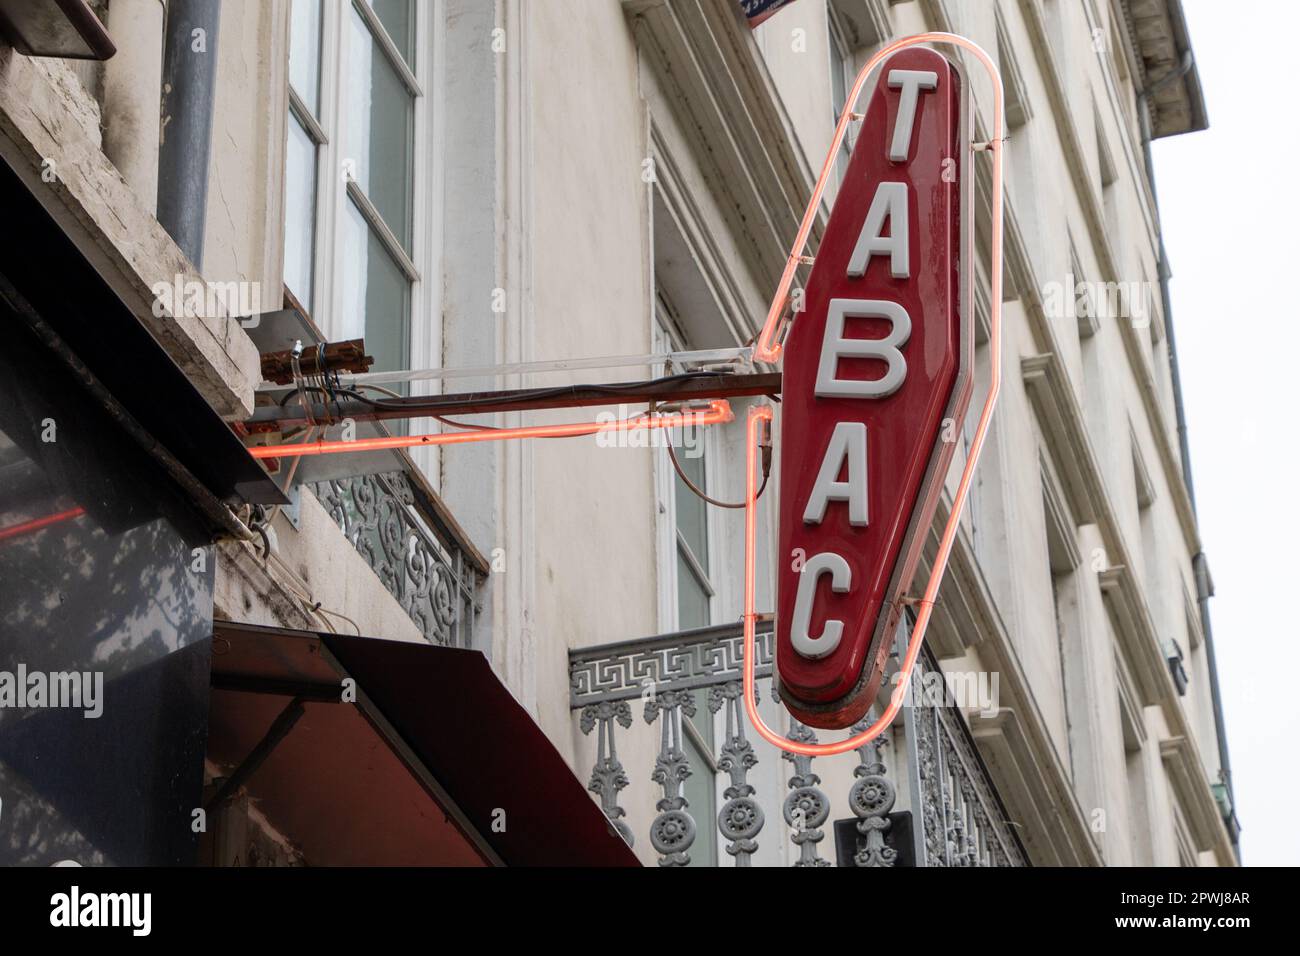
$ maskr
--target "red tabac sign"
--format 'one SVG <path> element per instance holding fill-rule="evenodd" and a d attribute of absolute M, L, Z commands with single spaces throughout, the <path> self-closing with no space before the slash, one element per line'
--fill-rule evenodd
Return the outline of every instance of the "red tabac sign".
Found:
<path fill-rule="evenodd" d="M 779 538 L 776 662 L 782 700 L 797 718 L 811 726 L 844 729 L 862 718 L 879 689 L 883 669 L 970 397 L 972 326 L 961 279 L 964 232 L 964 91 L 959 71 L 936 51 L 912 47 L 890 57 L 881 68 L 805 292 L 804 303 L 785 344 L 780 433 L 781 512 Z"/>

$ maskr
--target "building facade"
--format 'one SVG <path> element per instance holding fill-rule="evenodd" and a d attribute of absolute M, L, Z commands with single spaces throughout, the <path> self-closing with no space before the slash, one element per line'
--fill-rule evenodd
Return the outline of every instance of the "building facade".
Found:
<path fill-rule="evenodd" d="M 728 504 L 744 499 L 744 408 L 732 424 L 670 435 L 504 441 L 272 463 L 284 503 L 230 502 L 243 529 L 213 534 L 211 596 L 215 655 L 245 627 L 351 635 L 477 651 L 646 865 L 1234 865 L 1236 833 L 1207 606 L 1211 589 L 1192 502 L 1149 140 L 1205 128 L 1204 106 L 1179 0 L 793 0 L 751 26 L 743 3 L 720 0 L 223 0 L 113 0 L 92 4 L 118 49 L 102 64 L 27 55 L 0 41 L 0 146 L 5 160 L 57 218 L 213 411 L 250 444 L 282 438 L 245 425 L 287 394 L 264 389 L 261 356 L 306 341 L 364 339 L 375 370 L 472 370 L 384 385 L 399 396 L 639 381 L 686 370 L 667 353 L 745 347 L 759 330 L 857 69 L 889 40 L 934 29 L 971 37 L 997 59 L 1007 94 L 1002 397 L 931 627 L 912 702 L 878 744 L 842 757 L 789 759 L 748 729 L 738 691 L 744 514 L 707 504 L 690 486 Z M 276 772 L 273 746 L 253 768 L 209 744 L 202 785 L 223 795 L 199 851 L 206 862 L 333 862 L 301 818 L 258 790 Z M 975 162 L 976 402 L 987 383 L 989 169 Z M 761 500 L 759 608 L 771 609 L 777 486 Z M 816 739 L 772 698 L 770 639 L 760 639 L 760 710 L 794 740 Z M 460 414 L 453 423 L 494 427 L 579 420 L 573 410 Z M 972 138 L 993 139 L 990 87 L 970 69 Z M 195 115 L 210 122 L 206 164 L 171 155 Z M 238 695 L 212 711 L 209 740 L 234 739 Z M 643 363 L 529 371 L 520 364 L 637 356 Z M 974 423 L 964 427 L 937 520 L 944 521 Z M 213 310 L 179 308 L 190 286 L 222 290 Z M 312 423 L 305 437 L 344 437 L 372 422 Z M 502 780 L 498 808 L 528 801 L 528 779 Z M 450 842 L 431 841 L 428 862 L 462 862 Z M 425 417 L 388 426 L 412 434 L 447 426 Z M 496 822 L 465 812 L 461 828 L 488 832 Z M 166 88 L 155 149 L 152 107 Z"/>

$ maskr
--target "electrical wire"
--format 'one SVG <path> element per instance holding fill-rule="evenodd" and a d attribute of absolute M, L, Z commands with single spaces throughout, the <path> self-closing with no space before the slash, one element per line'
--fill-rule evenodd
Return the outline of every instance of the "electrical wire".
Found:
<path fill-rule="evenodd" d="M 676 456 L 674 447 L 670 441 L 668 447 L 669 457 L 678 476 L 688 488 L 692 492 L 707 503 L 723 509 L 742 509 L 746 507 L 746 502 L 733 503 L 720 501 L 708 495 L 697 486 L 684 472 Z M 763 470 L 763 479 L 754 499 L 761 498 L 764 491 L 767 486 L 770 474 L 770 455 L 765 455 Z"/>
<path fill-rule="evenodd" d="M 305 376 L 295 378 L 295 387 L 282 395 L 278 402 L 283 409 L 294 396 L 299 396 L 307 422 L 316 424 L 307 406 L 309 393 L 321 393 L 326 405 L 330 401 L 337 403 L 339 395 L 351 397 L 374 409 L 403 411 L 410 418 L 428 417 L 448 426 L 471 431 L 500 431 L 496 426 L 469 423 L 452 419 L 425 408 L 390 389 L 368 383 L 351 387 L 338 384 L 338 373 L 332 373 L 334 381 L 330 383 L 328 376 L 311 381 Z M 644 391 L 646 387 L 717 377 L 722 373 L 710 371 L 695 371 L 665 375 L 648 381 L 628 383 L 567 385 L 514 391 L 509 394 L 483 398 L 475 402 L 480 408 L 568 396 L 578 390 L 591 391 L 614 396 L 627 393 Z M 370 389 L 389 395 L 391 399 L 377 399 L 366 395 L 359 389 Z M 589 434 L 596 434 L 601 429 L 593 428 Z M 653 412 L 656 403 L 651 402 L 649 411 Z M 724 505 L 728 507 L 743 507 L 743 505 Z"/>
<path fill-rule="evenodd" d="M 602 384 L 569 385 L 513 391 L 508 394 L 484 398 L 474 403 L 481 406 L 506 405 L 524 401 L 561 397 L 574 394 L 577 390 L 594 391 L 602 394 L 615 395 L 644 391 L 646 387 L 707 378 L 718 378 L 719 372 L 687 372 L 662 377 L 643 382 Z M 405 399 L 400 403 L 369 398 L 352 389 L 342 388 L 342 392 L 350 395 L 373 407 L 387 410 L 398 409 L 417 415 L 421 410 L 418 403 Z"/>
<path fill-rule="evenodd" d="M 394 390 L 367 383 L 354 387 L 340 386 L 337 375 L 321 368 L 318 358 L 323 347 L 318 352 L 317 374 L 303 373 L 295 356 L 294 363 L 294 388 L 286 392 L 278 402 L 283 409 L 294 396 L 299 396 L 308 426 L 292 434 L 308 442 L 314 430 L 327 424 L 315 420 L 309 403 L 311 394 L 320 394 L 326 407 L 333 401 L 337 413 L 339 395 L 346 395 L 379 410 L 399 409 L 413 413 L 411 417 L 419 417 L 419 406 L 409 401 L 398 402 L 367 397 L 361 389 L 377 391 L 397 399 L 406 399 Z M 715 372 L 686 372 L 637 383 L 567 386 L 534 389 L 482 400 L 479 404 L 486 406 L 562 396 L 573 393 L 578 388 L 613 395 L 643 390 L 646 384 L 654 385 L 716 377 Z M 283 571 L 278 580 L 302 603 L 304 609 L 323 623 L 330 631 L 338 633 L 327 618 L 336 618 L 348 622 L 359 636 L 361 632 L 356 622 L 346 615 L 326 609 L 307 592 L 296 585 L 292 573 L 277 556 L 272 554 L 266 528 L 280 509 L 276 507 L 254 524 L 253 531 L 261 537 L 265 547 L 261 555 L 263 567 L 269 574 L 269 563 L 273 558 Z M 706 494 L 684 473 L 671 442 L 668 447 L 670 459 L 677 474 L 692 492 L 708 503 L 720 508 L 741 509 L 746 504 L 722 502 Z M 498 427 L 461 422 L 430 412 L 426 415 L 446 425 L 466 430 L 497 431 Z M 770 476 L 770 449 L 765 449 L 763 464 L 763 481 L 755 497 L 762 497 Z M 286 474 L 284 489 L 290 488 L 298 459 Z M 651 402 L 648 411 L 637 418 L 653 415 L 658 403 Z"/>
<path fill-rule="evenodd" d="M 336 618 L 346 622 L 353 628 L 357 635 L 362 635 L 359 625 L 350 617 L 340 612 L 331 611 L 323 607 L 319 601 L 314 600 L 306 589 L 297 585 L 298 577 L 280 557 L 268 551 L 258 556 L 264 572 L 271 577 L 302 603 L 303 608 L 309 616 L 315 616 L 331 633 L 339 633 L 328 618 Z M 273 574 L 269 565 L 274 560 L 279 574 Z M 251 542 L 241 542 L 247 548 L 255 550 Z"/>
<path fill-rule="evenodd" d="M 720 501 L 708 495 L 693 482 L 691 478 L 686 475 L 675 453 L 675 449 L 670 436 L 667 445 L 670 460 L 678 476 L 692 493 L 706 502 L 717 507 L 727 509 L 742 509 L 746 507 L 746 502 L 733 503 Z M 763 480 L 755 496 L 755 500 L 761 497 L 767 486 L 770 474 L 771 456 L 771 449 L 769 445 L 764 447 L 763 462 Z M 657 403 L 652 402 L 648 413 L 652 414 L 659 409 Z"/>
<path fill-rule="evenodd" d="M 494 426 L 456 421 L 440 415 L 433 414 L 428 416 L 445 425 L 467 430 L 490 431 L 501 430 Z M 365 383 L 356 387 L 378 391 L 398 399 L 405 398 L 401 394 L 393 390 L 374 384 Z M 364 402 L 366 398 L 350 389 L 345 391 L 354 395 Z"/>
<path fill-rule="evenodd" d="M 282 492 L 287 494 L 292 486 L 293 479 L 301 458 L 297 458 L 289 465 L 283 485 L 281 487 Z M 315 430 L 315 426 L 310 426 L 302 431 L 302 440 L 304 444 L 310 441 Z M 276 505 L 277 510 L 282 506 Z"/>
<path fill-rule="evenodd" d="M 464 430 L 479 431 L 501 431 L 500 427 L 464 422 L 451 419 L 445 416 L 430 413 L 422 417 L 429 417 L 443 424 Z M 345 393 L 353 396 L 366 403 L 378 407 L 383 407 L 384 402 L 366 398 L 354 389 L 342 389 Z M 405 398 L 390 389 L 367 383 L 356 387 L 373 389 L 398 398 Z M 634 417 L 633 421 L 647 417 L 654 407 L 652 402 L 650 411 Z M 566 386 L 565 389 L 576 387 L 581 388 L 593 388 L 598 386 Z M 597 434 L 601 429 L 595 426 L 588 434 Z M 544 438 L 571 437 L 576 436 L 540 436 Z M 403 404 L 403 408 L 410 407 Z"/>

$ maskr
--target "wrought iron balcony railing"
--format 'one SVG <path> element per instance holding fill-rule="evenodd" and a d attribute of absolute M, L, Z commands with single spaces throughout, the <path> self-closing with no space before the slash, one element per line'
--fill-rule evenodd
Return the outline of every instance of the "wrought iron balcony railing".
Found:
<path fill-rule="evenodd" d="M 775 759 L 776 751 L 763 743 L 760 750 L 748 739 L 741 691 L 742 635 L 738 623 L 570 651 L 571 705 L 584 735 L 596 734 L 595 756 L 589 785 L 613 824 L 630 844 L 647 835 L 661 866 L 690 865 L 692 849 L 712 826 L 737 866 L 750 866 L 762 840 L 790 840 L 787 856 L 797 866 L 833 866 L 822 843 L 834 808 L 848 811 L 836 828 L 836 860 L 846 866 L 1025 866 L 1029 862 L 961 714 L 946 694 L 940 706 L 926 706 L 927 694 L 918 692 L 927 675 L 940 672 L 928 650 L 914 676 L 914 691 L 901 720 L 875 743 L 859 749 L 850 777 L 847 764 L 839 763 L 836 775 L 846 792 L 832 800 L 814 767 L 828 760 L 849 761 L 851 756 L 815 759 L 781 753 L 793 769 L 781 793 L 756 789 L 751 776 L 760 759 Z M 722 742 L 706 768 L 722 776 L 722 805 L 715 820 L 699 819 L 685 793 L 693 773 L 687 751 L 698 738 L 699 708 L 718 716 Z M 634 821 L 619 796 L 633 781 L 619 756 L 619 741 L 643 754 L 653 749 L 653 764 L 641 772 L 661 792 L 653 819 Z M 760 699 L 771 696 L 773 642 L 770 622 L 758 628 L 756 673 Z M 787 736 L 798 741 L 816 741 L 816 731 L 792 720 Z M 649 748 L 643 734 L 657 730 L 657 747 Z M 893 776 L 883 755 L 893 749 Z M 785 829 L 766 823 L 784 820 Z"/>
<path fill-rule="evenodd" d="M 405 470 L 320 481 L 309 486 L 350 541 L 431 644 L 468 647 L 480 606 L 480 588 L 487 571 L 486 563 L 450 523 L 408 457 Z"/>
<path fill-rule="evenodd" d="M 927 706 L 919 686 L 931 675 L 941 676 L 940 666 L 927 647 L 923 649 L 913 676 L 912 704 L 903 708 L 903 730 L 907 743 L 911 784 L 920 808 L 922 826 L 918 828 L 924 843 L 916 856 L 927 866 L 1029 866 L 1030 862 L 960 710 L 952 702 L 946 684 L 939 680 L 935 685 L 943 688 L 944 705 Z"/>

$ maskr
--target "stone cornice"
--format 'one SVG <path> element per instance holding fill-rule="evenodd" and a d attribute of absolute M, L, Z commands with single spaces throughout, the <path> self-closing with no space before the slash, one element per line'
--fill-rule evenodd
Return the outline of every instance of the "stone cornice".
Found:
<path fill-rule="evenodd" d="M 1183 734 L 1160 740 L 1160 753 L 1175 795 L 1186 814 L 1198 851 L 1214 851 L 1220 865 L 1229 866 L 1236 865 L 1236 857 L 1219 813 L 1218 805 L 1209 789 L 1203 784 L 1203 765 L 1192 740 Z"/>
<path fill-rule="evenodd" d="M 1037 864 L 1083 866 L 1102 865 L 1101 853 L 1089 827 L 1088 817 L 1079 803 L 1069 773 L 1053 741 L 1009 631 L 998 610 L 968 534 L 962 529 L 957 535 L 927 641 L 939 657 L 960 656 L 970 644 L 977 646 L 987 667 L 999 674 L 1000 709 L 992 718 L 973 716 L 969 719 L 971 731 L 1028 850 Z M 942 528 L 952 505 L 947 492 L 941 498 L 917 575 L 921 581 L 929 572 Z M 1055 808 L 1049 819 L 1040 812 L 1047 806 Z"/>
<path fill-rule="evenodd" d="M 623 8 L 646 63 L 653 69 L 736 237 L 751 248 L 755 281 L 774 289 L 784 268 L 788 250 L 815 184 L 815 176 L 798 145 L 798 137 L 738 4 L 717 3 L 712 0 L 623 0 Z M 820 223 L 810 240 L 816 244 Z"/>

